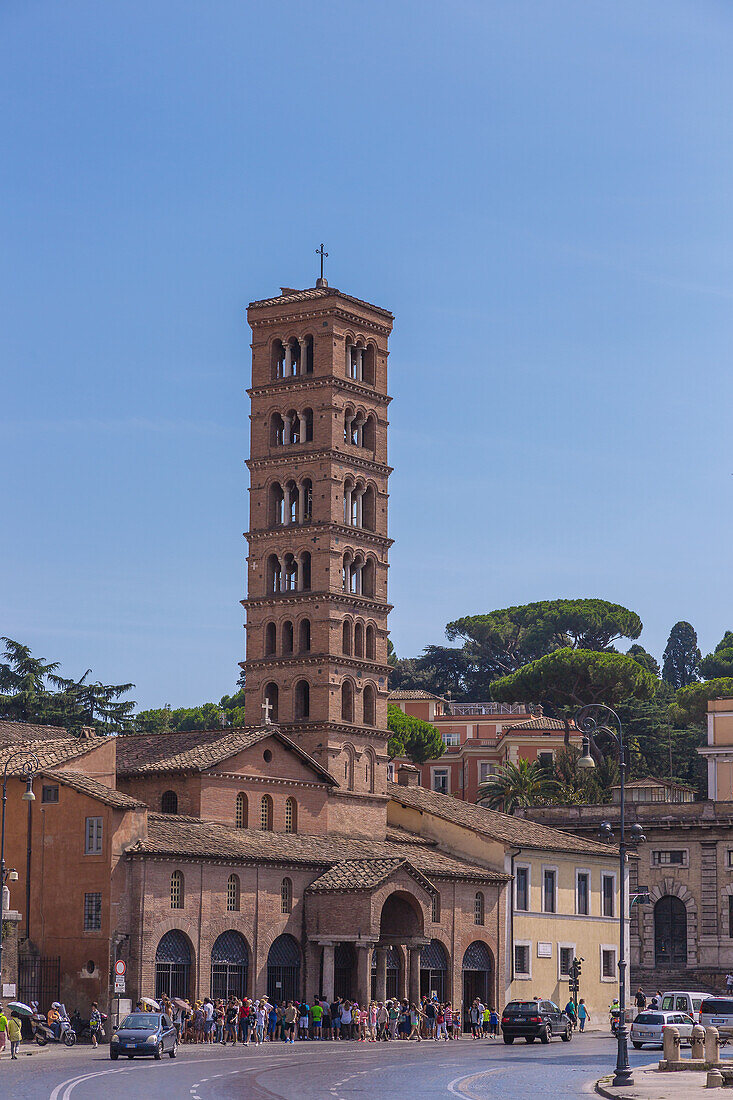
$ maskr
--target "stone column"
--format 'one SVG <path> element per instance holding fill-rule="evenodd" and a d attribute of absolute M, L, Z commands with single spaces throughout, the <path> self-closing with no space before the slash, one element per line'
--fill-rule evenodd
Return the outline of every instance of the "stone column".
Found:
<path fill-rule="evenodd" d="M 299 338 L 300 354 L 300 362 L 299 366 L 300 370 L 300 374 L 305 374 L 307 367 L 307 338 Z"/>
<path fill-rule="evenodd" d="M 288 414 L 283 417 L 283 444 L 290 444 L 292 441 L 292 431 L 291 418 Z"/>
<path fill-rule="evenodd" d="M 302 563 L 300 558 L 294 558 L 295 566 L 295 590 L 300 591 L 302 590 Z"/>
<path fill-rule="evenodd" d="M 284 377 L 289 377 L 292 369 L 292 350 L 289 342 L 284 345 Z"/>
<path fill-rule="evenodd" d="M 298 509 L 297 513 L 298 519 L 298 523 L 303 524 L 305 521 L 305 502 L 306 492 L 305 487 L 301 484 L 298 488 Z"/>
<path fill-rule="evenodd" d="M 334 1000 L 334 953 L 335 949 L 333 944 L 323 944 L 323 968 L 322 991 L 324 997 L 330 1002 Z"/>
<path fill-rule="evenodd" d="M 363 526 L 363 498 L 365 490 L 364 489 L 360 489 L 357 494 L 356 501 L 356 526 L 360 528 Z"/>
<path fill-rule="evenodd" d="M 356 373 L 358 381 L 363 381 L 364 355 L 364 347 L 357 347 L 357 366 Z"/>
<path fill-rule="evenodd" d="M 281 592 L 286 592 L 286 573 L 285 558 L 281 562 L 278 558 L 280 566 L 280 585 L 279 587 Z"/>
<path fill-rule="evenodd" d="M 351 525 L 352 501 L 352 489 L 344 489 L 344 521 L 345 525 Z"/>
<path fill-rule="evenodd" d="M 420 999 L 420 947 L 408 947 L 409 961 L 409 1001 L 418 1004 Z"/>
<path fill-rule="evenodd" d="M 290 517 L 291 515 L 291 492 L 287 483 L 283 490 L 283 525 L 289 525 L 291 521 Z"/>
<path fill-rule="evenodd" d="M 357 965 L 357 994 L 356 999 L 360 1006 L 369 1004 L 371 989 L 371 975 L 370 956 L 371 944 L 356 943 Z"/>
<path fill-rule="evenodd" d="M 376 949 L 376 997 L 378 1001 L 386 1001 L 387 973 L 387 948 L 379 945 Z"/>

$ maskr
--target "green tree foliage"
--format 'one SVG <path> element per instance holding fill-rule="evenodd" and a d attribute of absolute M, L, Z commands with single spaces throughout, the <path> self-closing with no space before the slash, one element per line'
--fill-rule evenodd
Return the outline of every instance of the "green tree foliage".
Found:
<path fill-rule="evenodd" d="M 702 728 L 706 721 L 708 699 L 729 698 L 733 697 L 733 678 L 726 677 L 695 683 L 682 688 L 676 692 L 676 707 L 677 715 L 680 720 Z"/>
<path fill-rule="evenodd" d="M 612 706 L 624 697 L 649 698 L 655 693 L 655 678 L 632 658 L 623 654 L 575 649 L 564 647 L 526 665 L 510 675 L 492 683 L 492 696 L 495 700 L 509 702 L 519 700 L 536 703 L 548 703 L 560 711 L 574 710 L 587 703 L 600 702 Z"/>
<path fill-rule="evenodd" d="M 593 770 L 578 770 L 577 763 L 581 752 L 571 744 L 561 748 L 556 754 L 554 764 L 554 775 L 558 783 L 558 790 L 555 801 L 562 804 L 593 804 L 610 802 L 612 795 L 611 788 L 620 782 L 620 774 L 616 758 L 610 753 L 601 756 Z"/>
<path fill-rule="evenodd" d="M 437 728 L 429 723 L 404 713 L 400 708 L 394 705 L 388 705 L 388 726 L 390 733 L 388 744 L 388 754 L 390 758 L 407 756 L 415 765 L 424 764 L 427 760 L 439 757 L 443 754 L 444 747 L 441 735 Z"/>
<path fill-rule="evenodd" d="M 131 727 L 131 715 L 136 703 L 120 698 L 134 687 L 132 683 L 112 685 L 89 681 L 90 669 L 78 680 L 66 679 L 58 675 L 59 663 L 35 657 L 27 646 L 9 638 L 2 638 L 5 648 L 0 667 L 0 714 L 9 719 L 43 724 L 64 726 L 70 733 L 78 733 L 82 726 L 90 726 L 102 733 L 121 732 Z"/>
<path fill-rule="evenodd" d="M 655 677 L 659 679 L 660 673 L 660 666 L 657 660 L 640 645 L 634 643 L 627 651 L 627 655 L 633 658 L 638 663 Z"/>
<path fill-rule="evenodd" d="M 676 690 L 697 681 L 701 655 L 698 646 L 696 632 L 689 622 L 681 621 L 675 624 L 670 633 L 663 657 L 662 677 Z"/>
<path fill-rule="evenodd" d="M 733 677 L 733 632 L 727 631 L 716 647 L 713 653 L 708 655 L 701 661 L 699 670 L 702 677 L 707 680 Z"/>
<path fill-rule="evenodd" d="M 508 761 L 489 779 L 479 785 L 477 802 L 512 815 L 518 807 L 526 807 L 540 805 L 556 800 L 560 790 L 560 785 L 544 767 L 535 761 L 530 762 L 520 757 L 517 764 Z"/>

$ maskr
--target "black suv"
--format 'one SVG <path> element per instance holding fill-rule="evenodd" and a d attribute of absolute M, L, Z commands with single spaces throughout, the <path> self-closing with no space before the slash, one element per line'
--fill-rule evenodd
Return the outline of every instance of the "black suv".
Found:
<path fill-rule="evenodd" d="M 553 1035 L 559 1035 L 566 1043 L 572 1039 L 572 1024 L 570 1019 L 553 1001 L 543 1000 L 515 1001 L 508 1003 L 503 1012 L 501 1022 L 504 1044 L 512 1044 L 516 1038 L 524 1038 L 529 1044 L 539 1038 L 542 1043 L 548 1043 Z"/>

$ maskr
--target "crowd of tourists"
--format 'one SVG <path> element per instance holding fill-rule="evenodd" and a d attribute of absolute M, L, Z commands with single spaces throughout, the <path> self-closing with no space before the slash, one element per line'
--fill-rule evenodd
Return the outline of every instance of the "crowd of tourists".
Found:
<path fill-rule="evenodd" d="M 423 996 L 418 1003 L 400 999 L 374 1000 L 364 1004 L 338 997 L 332 1002 L 318 997 L 312 1004 L 293 1000 L 274 1002 L 266 996 L 253 999 L 231 996 L 227 999 L 206 997 L 193 1003 L 176 998 L 174 1002 L 165 997 L 160 1000 L 161 1008 L 172 1018 L 181 1043 L 233 1045 L 260 1045 L 268 1042 L 325 1041 L 346 1041 L 369 1042 L 411 1040 L 451 1041 L 461 1038 L 462 1018 L 461 1009 L 439 999 Z M 499 1036 L 499 1017 L 495 1010 L 476 999 L 469 1008 L 467 1022 L 473 1039 Z"/>

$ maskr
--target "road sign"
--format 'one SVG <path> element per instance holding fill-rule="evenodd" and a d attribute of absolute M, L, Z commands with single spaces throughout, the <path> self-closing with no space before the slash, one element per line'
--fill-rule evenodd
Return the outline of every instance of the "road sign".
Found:
<path fill-rule="evenodd" d="M 118 959 L 115 963 L 114 967 L 114 971 L 116 976 L 123 977 L 126 973 L 126 964 L 124 960 Z"/>
<path fill-rule="evenodd" d="M 116 975 L 114 985 L 114 994 L 121 994 L 126 991 L 125 986 L 125 977 L 122 975 Z"/>

